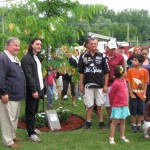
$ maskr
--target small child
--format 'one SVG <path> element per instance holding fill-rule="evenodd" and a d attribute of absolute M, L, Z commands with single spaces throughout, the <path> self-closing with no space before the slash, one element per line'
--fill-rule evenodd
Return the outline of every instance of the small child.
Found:
<path fill-rule="evenodd" d="M 146 106 L 144 114 L 144 122 L 143 126 L 144 136 L 147 140 L 148 139 L 150 138 L 150 102 L 149 100 L 146 104 Z"/>
<path fill-rule="evenodd" d="M 130 115 L 128 105 L 128 91 L 126 81 L 124 78 L 125 74 L 125 69 L 124 67 L 119 65 L 115 67 L 114 72 L 115 79 L 110 90 L 109 95 L 110 103 L 112 107 L 111 117 L 110 115 L 110 117 L 112 121 L 110 127 L 110 132 L 109 143 L 112 144 L 116 144 L 114 140 L 115 129 L 118 122 L 120 122 L 120 137 L 124 142 L 129 143 L 131 142 L 125 137 L 125 123 L 126 117 Z"/>
<path fill-rule="evenodd" d="M 129 105 L 130 113 L 132 117 L 132 128 L 131 128 L 133 133 L 139 132 L 143 132 L 141 125 L 141 122 L 144 114 L 145 104 L 146 94 L 147 88 L 147 84 L 149 81 L 149 75 L 147 69 L 143 68 L 142 69 L 142 65 L 144 61 L 144 56 L 141 55 L 141 54 L 137 54 L 133 56 L 133 60 L 132 62 L 133 68 L 130 68 L 128 69 L 126 78 L 128 82 L 129 94 L 130 94 L 129 101 Z M 137 115 L 137 118 L 136 117 Z M 136 121 L 137 120 L 137 123 Z"/>
<path fill-rule="evenodd" d="M 53 82 L 54 80 L 56 84 L 56 76 L 54 70 L 53 72 L 53 67 L 51 66 L 50 65 L 49 70 L 46 82 L 47 86 L 47 90 L 48 102 L 48 109 L 51 108 L 53 108 L 52 102 L 53 94 Z"/>

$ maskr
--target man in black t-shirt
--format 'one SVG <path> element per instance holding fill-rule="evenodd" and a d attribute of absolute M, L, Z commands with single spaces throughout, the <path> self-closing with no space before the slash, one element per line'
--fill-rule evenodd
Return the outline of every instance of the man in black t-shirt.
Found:
<path fill-rule="evenodd" d="M 84 101 L 86 108 L 87 112 L 86 113 L 86 122 L 87 120 L 85 127 L 87 129 L 91 128 L 92 124 L 91 121 L 91 117 L 92 111 L 94 104 L 94 99 L 97 106 L 99 118 L 100 121 L 101 106 L 102 107 L 104 103 L 104 93 L 106 93 L 107 89 L 108 80 L 108 76 L 109 70 L 107 56 L 106 58 L 105 54 L 98 52 L 97 48 L 98 46 L 98 40 L 95 38 L 90 38 L 89 42 L 90 48 L 90 49 L 80 56 L 79 60 L 79 64 L 80 82 L 80 90 L 83 94 L 84 92 Z"/>

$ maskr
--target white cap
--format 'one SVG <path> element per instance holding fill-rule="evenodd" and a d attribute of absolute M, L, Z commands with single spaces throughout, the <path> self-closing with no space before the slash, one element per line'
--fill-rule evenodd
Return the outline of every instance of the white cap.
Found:
<path fill-rule="evenodd" d="M 117 49 L 117 43 L 114 41 L 109 41 L 107 47 L 108 45 L 109 49 Z"/>

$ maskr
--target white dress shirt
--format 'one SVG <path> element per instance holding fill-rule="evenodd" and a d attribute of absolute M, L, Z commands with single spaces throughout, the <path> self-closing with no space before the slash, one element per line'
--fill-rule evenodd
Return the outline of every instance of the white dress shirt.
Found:
<path fill-rule="evenodd" d="M 37 64 L 37 71 L 39 79 L 40 85 L 40 86 L 41 91 L 44 87 L 43 80 L 42 70 L 41 63 L 39 59 L 35 54 L 34 57 L 34 58 Z"/>

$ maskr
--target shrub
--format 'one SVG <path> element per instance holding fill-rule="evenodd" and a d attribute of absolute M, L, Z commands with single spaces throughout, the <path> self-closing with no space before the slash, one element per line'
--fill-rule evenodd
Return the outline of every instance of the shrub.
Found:
<path fill-rule="evenodd" d="M 58 107 L 60 108 L 56 109 L 56 113 L 57 112 L 60 123 L 65 122 L 66 122 L 70 115 L 71 115 L 70 110 L 66 109 L 61 108 L 63 107 Z"/>
<path fill-rule="evenodd" d="M 47 120 L 45 112 L 40 112 L 42 113 L 37 113 L 35 116 L 35 127 L 38 128 L 43 127 L 48 125 L 48 120 Z M 70 110 L 66 109 L 64 109 L 61 107 L 60 107 L 57 109 L 56 110 L 60 123 L 66 122 L 70 115 L 71 115 Z M 24 121 L 25 121 L 25 115 L 23 115 L 19 118 Z"/>
<path fill-rule="evenodd" d="M 48 123 L 45 112 L 40 112 L 42 113 L 37 113 L 35 116 L 35 127 L 38 128 L 42 127 L 47 126 Z M 25 121 L 25 115 L 21 115 L 23 116 L 20 116 L 20 119 L 24 121 Z"/>
<path fill-rule="evenodd" d="M 45 112 L 41 112 L 43 113 L 37 113 L 35 116 L 35 127 L 38 128 L 42 127 L 47 126 L 48 123 Z"/>

